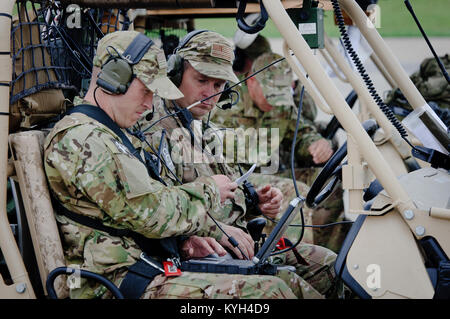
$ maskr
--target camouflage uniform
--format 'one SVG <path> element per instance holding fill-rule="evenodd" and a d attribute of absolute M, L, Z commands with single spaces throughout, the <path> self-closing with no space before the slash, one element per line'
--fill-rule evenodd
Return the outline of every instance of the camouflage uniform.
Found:
<path fill-rule="evenodd" d="M 184 127 L 177 116 L 167 117 L 170 113 L 174 113 L 174 101 L 162 99 L 154 101 L 154 110 L 149 117 L 151 121 L 146 119 L 148 114 L 144 114 L 137 126 L 138 130 L 144 133 L 150 149 L 159 154 L 161 159 L 169 169 L 168 174 L 162 176 L 167 184 L 178 184 L 177 179 L 184 183 L 194 182 L 203 176 L 210 176 L 220 174 L 227 175 L 231 180 L 235 180 L 239 175 L 236 169 L 229 165 L 224 157 L 221 147 L 223 143 L 223 133 L 212 123 L 193 119 L 190 129 L 194 138 L 194 147 L 191 143 L 191 134 L 188 129 Z M 211 47 L 218 41 L 215 32 L 212 39 L 208 39 L 211 35 L 206 32 L 198 35 L 191 39 L 188 45 L 178 52 L 184 59 L 189 61 L 194 68 L 201 73 L 213 77 L 234 80 L 224 68 L 211 67 Z M 220 209 L 211 211 L 212 215 L 217 219 L 229 225 L 245 228 L 247 221 L 255 217 L 255 212 L 248 211 L 245 204 L 245 197 L 241 189 L 236 189 L 234 201 L 227 200 Z M 310 260 L 313 266 L 319 265 L 316 270 L 320 268 L 319 273 L 324 272 L 321 278 L 326 277 L 327 281 L 314 281 L 314 289 L 309 284 L 307 290 L 316 292 L 315 287 L 322 295 L 330 286 L 328 273 L 321 270 L 330 269 L 330 274 L 334 273 L 330 268 L 336 257 L 334 253 L 321 247 L 316 247 L 312 249 L 308 246 L 304 246 L 303 252 L 304 258 Z M 276 180 L 276 186 L 283 190 L 290 190 L 284 194 L 285 198 L 282 209 L 286 208 L 290 200 L 295 197 L 291 180 L 268 176 L 257 177 L 258 173 L 252 176 L 256 180 L 255 187 Z M 300 185 L 300 189 L 304 190 L 307 185 Z M 201 65 L 201 61 L 210 61 Z M 285 255 L 284 260 L 289 259 Z M 219 63 L 224 64 L 220 59 Z"/>
<path fill-rule="evenodd" d="M 413 73 L 410 77 L 412 81 L 426 101 L 432 101 L 437 103 L 442 108 L 446 109 L 450 108 L 450 86 L 445 79 L 440 69 L 436 60 L 432 57 L 424 60 L 421 64 L 419 70 Z M 395 96 L 395 90 L 393 90 L 388 93 L 386 100 L 386 104 L 391 105 L 391 104 L 401 106 L 411 110 L 411 107 L 405 99 L 401 99 L 399 96 Z M 445 56 L 440 57 L 441 60 L 448 73 L 450 71 L 450 57 L 447 53 Z"/>
<path fill-rule="evenodd" d="M 268 112 L 261 111 L 254 103 L 249 94 L 247 86 L 239 86 L 240 101 L 229 110 L 215 109 L 211 120 L 224 127 L 240 127 L 245 130 L 249 128 L 270 128 L 277 127 L 279 131 L 279 144 L 280 168 L 278 175 L 286 177 L 291 177 L 290 164 L 290 154 L 297 115 L 297 110 L 295 106 L 291 90 L 292 78 L 292 70 L 286 60 L 284 60 L 259 73 L 255 76 L 262 88 L 265 97 L 273 109 Z M 313 122 L 317 112 L 311 98 L 307 96 L 306 102 L 309 107 L 303 108 L 309 116 L 308 120 L 301 119 L 297 137 L 295 152 L 295 176 L 298 181 L 310 186 L 320 171 L 313 162 L 308 147 L 314 142 L 323 138 L 317 131 Z M 334 222 L 343 219 L 343 213 L 342 188 L 337 187 L 332 195 L 324 202 L 315 209 L 307 223 L 316 225 Z M 348 228 L 338 226 L 321 229 L 315 228 L 306 232 L 313 232 L 314 244 L 324 246 L 338 252 Z M 263 53 L 254 62 L 252 66 L 252 73 L 282 57 L 275 53 Z M 306 208 L 305 212 L 309 215 Z"/>
<path fill-rule="evenodd" d="M 436 60 L 432 57 L 424 60 L 421 64 L 419 70 L 412 74 L 410 78 L 421 94 L 447 126 L 450 124 L 450 86 L 447 82 L 440 69 Z M 385 103 L 390 106 L 397 106 L 405 109 L 411 112 L 412 108 L 399 89 L 396 88 L 388 92 Z M 450 58 L 448 54 L 440 58 L 447 72 L 450 72 Z M 399 119 L 405 116 L 399 115 Z"/>
<path fill-rule="evenodd" d="M 122 143 L 119 137 L 106 126 L 79 112 L 65 117 L 57 123 L 46 139 L 44 157 L 45 170 L 51 191 L 58 201 L 72 212 L 98 220 L 109 227 L 132 230 L 148 238 L 162 238 L 180 235 L 192 235 L 209 236 L 219 240 L 223 235 L 205 212 L 216 209 L 221 198 L 214 180 L 209 177 L 203 177 L 194 182 L 174 187 L 166 187 L 149 176 L 145 167 Z M 111 236 L 107 233 L 79 224 L 61 215 L 56 215 L 62 233 L 67 263 L 105 276 L 119 286 L 129 267 L 139 259 L 141 250 L 132 238 Z M 213 274 L 194 274 L 186 272 L 182 276 L 170 278 L 160 274 L 151 282 L 143 296 L 155 298 L 295 298 L 296 296 L 283 280 L 273 276 L 256 276 L 224 275 L 220 278 Z M 135 69 L 135 74 L 148 87 L 168 97 L 178 97 L 180 93 L 165 75 L 164 65 L 165 59 L 160 50 L 152 45 Z M 108 56 L 103 54 L 107 45 L 112 45 L 120 52 L 132 41 L 137 32 L 107 34 L 99 43 L 95 66 L 102 66 Z M 71 297 L 76 298 L 110 297 L 105 288 L 83 279 L 80 288 L 71 289 Z M 141 141 L 129 136 L 136 149 L 142 150 Z M 300 294 L 298 284 L 292 287 Z"/>

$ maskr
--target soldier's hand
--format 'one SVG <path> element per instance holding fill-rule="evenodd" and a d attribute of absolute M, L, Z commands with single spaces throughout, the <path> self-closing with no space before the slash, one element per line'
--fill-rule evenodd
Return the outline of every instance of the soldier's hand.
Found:
<path fill-rule="evenodd" d="M 220 256 L 224 256 L 227 252 L 214 238 L 208 237 L 200 237 L 195 235 L 190 237 L 185 241 L 183 243 L 181 249 L 181 253 L 184 259 L 194 258 L 201 258 L 216 253 Z"/>
<path fill-rule="evenodd" d="M 242 230 L 236 227 L 231 226 L 227 225 L 222 225 L 223 229 L 228 235 L 236 240 L 239 245 L 239 247 L 246 256 L 250 259 L 252 259 L 254 255 L 254 244 L 253 240 L 250 235 L 246 233 Z M 228 236 L 224 235 L 219 242 L 223 246 L 228 248 L 240 259 L 245 259 L 241 252 L 228 241 Z"/>
<path fill-rule="evenodd" d="M 219 189 L 221 203 L 222 203 L 227 199 L 234 199 L 235 194 L 234 192 L 238 186 L 235 182 L 231 181 L 226 175 L 213 175 L 212 177 L 216 183 Z"/>
<path fill-rule="evenodd" d="M 328 140 L 327 140 L 323 138 L 312 143 L 308 148 L 308 150 L 312 157 L 314 163 L 317 164 L 321 164 L 326 162 L 332 156 L 333 152 L 333 150 Z"/>
<path fill-rule="evenodd" d="M 259 199 L 259 207 L 262 213 L 268 217 L 273 218 L 280 212 L 281 204 L 283 199 L 283 195 L 280 189 L 273 187 L 270 185 L 265 185 L 257 191 Z"/>

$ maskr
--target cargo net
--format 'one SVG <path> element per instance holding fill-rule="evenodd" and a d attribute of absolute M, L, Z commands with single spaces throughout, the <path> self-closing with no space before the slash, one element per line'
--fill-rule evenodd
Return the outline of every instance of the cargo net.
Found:
<path fill-rule="evenodd" d="M 145 22 L 145 34 L 150 38 L 160 45 L 164 52 L 166 56 L 166 58 L 173 53 L 174 49 L 177 47 L 181 40 L 186 34 L 194 29 L 194 21 L 191 19 L 179 19 L 169 20 L 167 19 L 163 20 L 153 16 L 154 17 L 148 17 Z M 138 17 L 135 21 L 135 27 L 139 22 Z"/>
<path fill-rule="evenodd" d="M 92 62 L 98 41 L 104 34 L 120 30 L 128 30 L 130 23 L 126 9 L 85 8 L 75 5 L 61 6 L 58 1 L 19 1 L 16 4 L 11 32 L 13 73 L 11 87 L 10 104 L 14 103 L 20 99 L 45 89 L 63 89 L 65 97 L 71 100 L 76 95 L 84 96 L 87 89 L 92 69 Z"/>

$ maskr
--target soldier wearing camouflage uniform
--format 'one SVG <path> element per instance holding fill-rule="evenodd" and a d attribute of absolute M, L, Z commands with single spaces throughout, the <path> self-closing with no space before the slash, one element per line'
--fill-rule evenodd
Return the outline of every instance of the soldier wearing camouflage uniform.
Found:
<path fill-rule="evenodd" d="M 223 139 L 222 132 L 212 123 L 207 121 L 207 114 L 216 104 L 219 96 L 206 100 L 189 110 L 194 120 L 185 128 L 182 118 L 177 115 L 181 109 L 221 91 L 226 80 L 236 84 L 238 80 L 232 70 L 233 52 L 230 44 L 225 38 L 214 32 L 203 32 L 191 38 L 177 53 L 183 60 L 182 79 L 178 86 L 185 97 L 177 100 L 161 99 L 154 102 L 154 109 L 143 116 L 138 122 L 137 131 L 144 132 L 150 148 L 159 155 L 161 163 L 169 169 L 167 175 L 162 176 L 167 184 L 189 183 L 204 177 L 222 173 L 229 178 L 223 180 L 223 185 L 226 185 L 239 176 L 237 170 L 226 163 L 221 148 Z M 311 292 L 314 296 L 318 292 L 325 294 L 331 286 L 330 278 L 334 277 L 332 265 L 336 257 L 334 253 L 321 247 L 302 243 L 298 248 L 303 265 L 293 261 L 296 257 L 290 251 L 279 262 L 288 261 L 297 266 L 297 273 L 309 278 L 308 282 L 313 285 L 302 285 L 303 296 L 308 297 Z M 291 180 L 268 176 L 255 176 L 251 176 L 257 186 L 267 185 L 259 188 L 260 208 L 263 214 L 275 216 L 286 208 L 289 201 L 296 196 Z M 220 209 L 211 211 L 215 218 L 227 224 L 244 228 L 248 220 L 254 218 L 258 213 L 247 208 L 243 191 L 237 188 L 233 200 L 227 200 Z M 295 227 L 289 227 L 288 236 L 294 243 L 297 239 L 301 230 Z M 306 194 L 308 190 L 305 184 L 298 183 L 301 194 Z M 285 199 L 280 206 L 279 191 L 274 186 L 281 188 Z"/>
<path fill-rule="evenodd" d="M 429 104 L 430 106 L 448 127 L 450 124 L 450 85 L 446 80 L 436 60 L 432 57 L 424 60 L 421 64 L 419 70 L 415 72 L 410 76 L 411 80 L 424 98 Z M 401 119 L 405 117 L 412 109 L 408 102 L 399 89 L 396 88 L 388 92 L 385 102 L 387 105 L 393 107 L 393 111 Z M 447 54 L 439 58 L 448 72 L 450 72 L 450 56 Z"/>
<path fill-rule="evenodd" d="M 280 166 L 279 175 L 287 177 L 291 176 L 290 165 L 290 156 L 297 115 L 297 111 L 291 90 L 293 79 L 292 71 L 287 61 L 283 60 L 263 71 L 248 79 L 245 85 L 238 88 L 240 97 L 239 102 L 229 110 L 215 109 L 212 120 L 224 127 L 240 127 L 245 130 L 249 128 L 279 128 L 279 142 Z M 313 166 L 328 160 L 333 151 L 328 141 L 323 138 L 317 131 L 312 121 L 307 122 L 301 119 L 298 132 L 295 149 L 295 174 L 296 179 L 310 186 L 321 169 L 317 166 Z M 338 187 L 329 198 L 318 206 L 312 215 L 312 224 L 317 225 L 343 220 L 343 212 L 342 189 Z M 314 227 L 314 243 L 331 249 L 338 252 L 345 236 L 346 229 L 340 225 L 321 229 Z M 259 55 L 254 61 L 249 72 L 239 76 L 243 78 L 282 58 L 279 54 L 266 52 Z M 312 108 L 307 108 L 309 114 Z M 317 154 L 313 154 L 316 147 Z"/>
<path fill-rule="evenodd" d="M 185 257 L 202 256 L 215 252 L 222 256 L 225 252 L 221 246 L 227 246 L 227 242 L 222 233 L 207 215 L 207 211 L 216 209 L 223 197 L 213 177 L 202 177 L 193 182 L 174 187 L 167 187 L 149 176 L 145 165 L 124 146 L 120 137 L 110 128 L 82 113 L 73 113 L 60 120 L 46 138 L 44 160 L 45 170 L 52 193 L 65 208 L 77 215 L 81 215 L 113 228 L 131 230 L 148 238 L 167 238 L 180 235 L 190 236 L 179 244 Z M 182 95 L 166 76 L 166 62 L 163 52 L 153 44 L 138 63 L 132 67 L 135 76 L 125 94 L 112 95 L 102 90 L 96 91 L 97 74 L 111 53 L 111 46 L 121 54 L 139 33 L 134 31 L 119 31 L 106 35 L 99 43 L 90 88 L 83 101 L 94 108 L 98 106 L 122 129 L 133 126 L 145 110 L 152 107 L 153 94 L 157 93 L 166 98 L 178 98 Z M 254 276 L 211 274 L 183 272 L 181 276 L 171 277 L 160 274 L 153 279 L 143 293 L 142 298 L 293 298 L 302 296 L 300 279 L 283 272 L 284 280 L 273 276 Z M 127 275 L 128 269 L 140 259 L 141 249 L 130 236 L 113 236 L 109 233 L 80 224 L 64 216 L 57 214 L 68 264 L 103 275 L 119 286 Z M 79 288 L 71 289 L 71 298 L 112 297 L 103 286 L 83 279 Z M 128 135 L 137 150 L 142 150 L 142 142 Z M 234 227 L 221 224 L 228 232 Z M 285 282 L 291 283 L 289 288 Z"/>

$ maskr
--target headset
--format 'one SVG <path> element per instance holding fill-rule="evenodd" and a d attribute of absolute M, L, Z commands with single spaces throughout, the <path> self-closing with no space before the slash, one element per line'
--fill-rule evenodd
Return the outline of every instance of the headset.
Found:
<path fill-rule="evenodd" d="M 152 40 L 143 34 L 139 33 L 121 55 L 113 46 L 108 46 L 107 50 L 110 55 L 108 59 L 103 65 L 97 79 L 96 84 L 108 93 L 113 94 L 125 94 L 135 76 L 133 72 L 133 65 L 137 64 L 154 43 Z M 111 48 L 116 51 L 116 55 L 112 54 L 108 49 Z"/>
<path fill-rule="evenodd" d="M 192 31 L 185 36 L 180 43 L 174 50 L 173 54 L 169 56 L 167 63 L 168 67 L 167 70 L 167 74 L 170 80 L 178 87 L 182 84 L 181 83 L 184 71 L 184 60 L 178 53 L 178 51 L 187 45 L 191 39 L 199 34 L 204 32 L 208 32 L 210 30 L 204 29 Z M 230 90 L 230 85 L 228 81 L 226 81 L 224 89 L 218 102 L 228 100 L 232 101 L 232 96 L 231 96 L 234 91 Z M 221 107 L 224 109 L 231 108 L 235 103 L 228 103 Z"/>
<path fill-rule="evenodd" d="M 201 30 L 196 30 L 192 31 L 185 36 L 177 47 L 174 49 L 173 54 L 170 55 L 167 62 L 168 67 L 167 68 L 167 74 L 170 80 L 178 87 L 179 87 L 181 83 L 184 70 L 184 60 L 178 53 L 178 51 L 187 45 L 192 38 L 201 33 L 209 31 L 210 30 L 203 29 Z"/>

